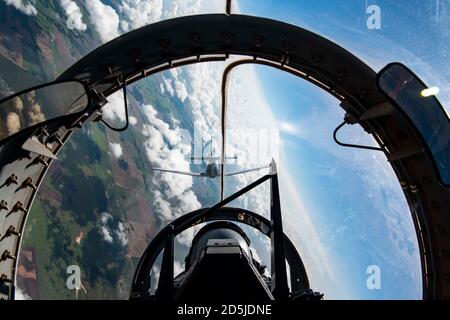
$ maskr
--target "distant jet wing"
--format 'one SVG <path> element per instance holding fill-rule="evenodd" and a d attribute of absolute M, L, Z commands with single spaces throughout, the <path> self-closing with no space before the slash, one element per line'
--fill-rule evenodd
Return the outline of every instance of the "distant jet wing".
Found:
<path fill-rule="evenodd" d="M 232 173 L 229 173 L 223 175 L 225 176 L 231 176 L 245 173 L 253 171 L 255 171 L 266 168 L 268 168 L 271 166 L 262 166 L 264 167 L 259 167 L 245 170 Z"/>
<path fill-rule="evenodd" d="M 152 170 L 156 170 L 157 171 L 173 173 L 178 174 L 193 176 L 201 176 L 201 174 L 200 173 L 188 172 L 172 170 L 163 169 L 159 168 L 152 168 Z"/>

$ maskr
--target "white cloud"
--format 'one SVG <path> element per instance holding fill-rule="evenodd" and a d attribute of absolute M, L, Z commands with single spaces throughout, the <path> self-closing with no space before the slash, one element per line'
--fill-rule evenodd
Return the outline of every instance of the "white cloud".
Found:
<path fill-rule="evenodd" d="M 113 243 L 113 238 L 110 232 L 106 226 L 102 226 L 101 228 L 100 226 L 100 232 L 104 240 L 109 243 Z"/>
<path fill-rule="evenodd" d="M 108 142 L 109 147 L 111 152 L 116 159 L 121 158 L 123 154 L 123 150 L 121 145 L 119 144 L 121 143 Z"/>
<path fill-rule="evenodd" d="M 152 105 L 142 105 L 142 109 L 146 117 L 147 123 L 143 125 L 143 134 L 148 137 L 144 145 L 147 156 L 152 166 L 162 168 L 171 168 L 185 171 L 189 171 L 189 163 L 185 160 L 185 156 L 190 154 L 190 145 L 184 144 L 181 138 L 182 134 L 181 130 L 177 127 L 170 128 L 169 124 L 158 118 L 158 114 Z M 191 211 L 200 207 L 200 203 L 192 190 L 192 177 L 153 171 L 152 183 L 156 186 L 156 190 L 153 195 L 153 201 L 155 209 L 159 214 L 162 220 L 168 222 L 181 215 Z"/>
<path fill-rule="evenodd" d="M 113 243 L 113 238 L 109 229 L 107 226 L 108 221 L 112 220 L 113 219 L 112 215 L 106 212 L 103 212 L 101 215 L 101 221 L 103 225 L 100 228 L 100 233 L 105 241 L 109 243 Z"/>
<path fill-rule="evenodd" d="M 178 98 L 182 101 L 180 102 L 185 102 L 186 99 L 188 95 L 186 87 L 184 83 L 180 81 L 176 80 L 174 82 L 174 88 Z"/>
<path fill-rule="evenodd" d="M 182 263 L 176 260 L 174 262 L 174 274 L 175 276 L 179 274 L 184 271 L 184 266 L 183 268 Z"/>
<path fill-rule="evenodd" d="M 24 292 L 25 291 L 18 287 L 16 287 L 15 290 L 15 300 L 32 300 L 30 296 Z"/>
<path fill-rule="evenodd" d="M 118 36 L 122 33 L 131 31 L 152 23 L 171 18 L 193 14 L 199 14 L 205 11 L 211 11 L 211 10 L 223 12 L 223 5 L 217 6 L 217 10 L 211 9 L 210 4 L 203 0 L 166 1 L 160 0 L 155 0 L 151 1 L 145 0 L 123 0 L 115 6 L 117 10 L 110 6 L 106 5 L 100 0 L 91 0 L 86 2 L 86 7 L 90 12 L 91 20 L 104 43 Z M 205 9 L 206 4 L 208 4 L 208 8 Z"/>
<path fill-rule="evenodd" d="M 205 11 L 204 5 L 211 1 L 197 0 L 169 1 L 157 0 L 150 1 L 146 0 L 123 0 L 118 6 L 118 11 L 122 18 L 120 23 L 120 27 L 123 32 L 127 32 L 144 26 L 156 22 L 166 19 L 193 14 L 198 14 Z M 216 5 L 217 8 L 223 8 L 222 4 L 220 7 Z M 205 9 L 209 11 L 212 9 Z"/>
<path fill-rule="evenodd" d="M 102 224 L 99 229 L 100 233 L 105 241 L 111 244 L 116 240 L 123 246 L 126 246 L 128 243 L 128 239 L 126 235 L 126 231 L 123 222 L 119 221 L 116 228 L 111 226 L 116 225 L 116 224 L 112 215 L 106 212 L 103 212 L 100 217 Z"/>
<path fill-rule="evenodd" d="M 42 108 L 40 104 L 36 102 L 33 97 L 32 101 L 30 98 L 29 104 L 32 106 L 28 109 L 30 110 L 27 113 L 30 120 L 30 125 L 36 124 L 42 122 L 46 120 L 45 117 L 44 113 L 42 112 Z"/>
<path fill-rule="evenodd" d="M 107 97 L 108 102 L 102 109 L 103 115 L 106 119 L 111 120 L 113 121 L 117 119 L 121 121 L 121 122 L 125 122 L 126 120 L 125 109 L 123 97 L 123 92 L 120 90 Z"/>
<path fill-rule="evenodd" d="M 157 117 L 157 112 L 152 105 L 142 105 L 141 108 L 146 117 L 148 122 L 157 130 L 162 134 L 163 138 L 167 140 L 170 145 L 175 145 L 181 141 L 181 132 L 177 129 L 170 129 L 170 125 Z M 152 130 L 152 128 L 148 126 L 144 126 L 148 130 Z M 144 135 L 149 135 L 149 132 L 145 132 Z"/>
<path fill-rule="evenodd" d="M 185 0 L 183 1 L 164 1 L 163 16 L 166 20 L 167 19 L 175 17 L 201 13 L 207 11 L 216 11 L 223 12 L 224 8 L 222 3 L 217 1 L 203 0 Z M 211 4 L 210 8 L 206 7 Z"/>
<path fill-rule="evenodd" d="M 85 2 L 86 7 L 90 14 L 90 19 L 96 30 L 100 36 L 102 41 L 105 42 L 112 40 L 120 35 L 119 28 L 119 17 L 116 11 L 110 6 L 106 5 L 100 0 L 90 0 Z"/>
<path fill-rule="evenodd" d="M 33 16 L 37 15 L 37 10 L 34 5 L 27 1 L 21 0 L 3 0 L 5 1 L 7 5 L 11 5 L 17 9 L 18 10 L 27 15 L 33 15 Z"/>
<path fill-rule="evenodd" d="M 158 257 L 153 266 L 150 272 L 150 276 L 151 282 L 149 290 L 150 294 L 153 295 L 156 293 L 157 285 L 158 285 L 161 268 L 161 259 Z"/>
<path fill-rule="evenodd" d="M 132 125 L 136 125 L 137 123 L 137 118 L 132 116 L 129 116 L 129 123 Z"/>
<path fill-rule="evenodd" d="M 60 0 L 60 3 L 64 10 L 67 17 L 67 19 L 66 24 L 69 29 L 73 30 L 77 30 L 84 31 L 87 29 L 87 25 L 83 22 L 83 15 L 79 6 L 74 1 L 70 0 Z"/>
<path fill-rule="evenodd" d="M 161 93 L 164 93 L 166 90 L 172 98 L 173 97 L 175 93 L 173 88 L 172 85 L 172 80 L 170 79 L 168 79 L 163 76 L 163 83 L 161 83 Z"/>
<path fill-rule="evenodd" d="M 119 240 L 122 245 L 122 246 L 126 246 L 128 244 L 128 240 L 126 235 L 124 226 L 122 222 L 120 222 L 119 221 L 117 230 L 115 232 Z"/>
<path fill-rule="evenodd" d="M 10 135 L 11 135 L 18 132 L 20 130 L 21 126 L 20 122 L 20 118 L 18 114 L 14 112 L 11 112 L 7 114 L 6 124 L 9 136 Z"/>
<path fill-rule="evenodd" d="M 113 218 L 112 215 L 106 212 L 103 212 L 101 215 L 101 220 L 103 224 L 105 224 L 110 220 Z"/>
<path fill-rule="evenodd" d="M 119 12 L 123 19 L 120 25 L 123 31 L 126 32 L 139 28 L 148 24 L 156 22 L 161 20 L 163 5 L 163 0 L 155 0 L 151 1 L 143 0 L 123 0 L 119 6 Z"/>
<path fill-rule="evenodd" d="M 218 133 L 220 129 L 220 80 L 225 63 L 203 63 L 201 64 L 191 65 L 180 68 L 174 69 L 164 74 L 164 81 L 165 89 L 171 96 L 175 96 L 184 102 L 187 111 L 194 122 L 194 127 L 202 136 L 204 141 L 208 141 L 211 137 Z"/>

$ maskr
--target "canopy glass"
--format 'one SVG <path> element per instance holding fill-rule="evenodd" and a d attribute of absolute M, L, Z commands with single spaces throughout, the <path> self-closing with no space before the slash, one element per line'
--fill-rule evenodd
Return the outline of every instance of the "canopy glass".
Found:
<path fill-rule="evenodd" d="M 24 234 L 17 277 L 18 297 L 83 299 L 128 298 L 131 281 L 138 260 L 150 240 L 172 219 L 189 211 L 214 204 L 220 199 L 220 179 L 190 176 L 158 171 L 154 168 L 191 172 L 205 172 L 210 157 L 220 157 L 221 78 L 228 61 L 200 64 L 178 68 L 155 75 L 128 86 L 130 110 L 130 129 L 121 133 L 112 132 L 100 123 L 91 123 L 74 133 L 51 167 L 32 208 Z M 278 165 L 283 216 L 286 232 L 302 255 L 313 289 L 324 293 L 326 299 L 418 299 L 422 297 L 421 268 L 416 236 L 410 212 L 400 185 L 382 152 L 344 148 L 335 144 L 332 138 L 333 129 L 343 120 L 344 112 L 334 97 L 305 81 L 270 67 L 245 65 L 231 72 L 228 91 L 226 164 L 225 173 L 265 166 L 274 158 Z M 335 41 L 378 71 L 388 63 L 398 61 L 407 65 L 430 87 L 439 87 L 438 96 L 446 109 L 450 106 L 448 83 L 450 66 L 447 57 L 449 38 L 448 2 L 414 1 L 406 6 L 388 1 L 314 1 L 260 1 L 242 0 L 233 2 L 232 12 L 268 17 L 298 25 Z M 96 1 L 79 5 L 82 18 L 69 24 L 64 9 L 54 4 L 49 10 L 36 1 L 36 11 L 53 19 L 43 20 L 0 2 L 2 12 L 34 24 L 39 31 L 35 36 L 25 29 L 2 28 L 2 35 L 11 43 L 0 46 L 0 68 L 8 71 L 0 75 L 1 92 L 15 92 L 55 77 L 91 50 L 123 33 L 154 22 L 184 15 L 224 11 L 225 0 L 162 1 L 146 6 L 146 1 Z M 262 186 L 233 203 L 267 216 L 269 205 L 268 187 Z M 104 118 L 120 127 L 124 120 L 122 92 L 109 96 L 104 110 Z M 376 142 L 357 125 L 341 129 L 340 141 L 376 146 Z M 224 195 L 228 195 L 268 171 L 262 170 L 226 177 Z M 191 229 L 177 239 L 175 271 L 182 270 L 188 244 L 194 233 Z M 260 259 L 268 265 L 267 239 L 254 232 L 251 238 Z M 82 287 L 67 287 L 67 268 L 72 265 L 80 266 Z M 18 35 L 32 38 L 40 49 L 32 51 Z M 380 270 L 381 286 L 373 285 L 370 275 Z M 1 19 L 1 24 L 10 27 L 11 19 Z"/>

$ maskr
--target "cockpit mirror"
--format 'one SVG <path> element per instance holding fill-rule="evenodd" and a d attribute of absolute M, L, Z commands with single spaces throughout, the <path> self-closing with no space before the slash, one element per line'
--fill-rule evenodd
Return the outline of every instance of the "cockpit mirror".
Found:
<path fill-rule="evenodd" d="M 438 100 L 436 96 L 439 92 L 439 87 L 427 87 L 413 72 L 403 65 L 399 63 L 393 63 L 388 65 L 378 73 L 378 77 L 377 84 L 379 88 L 411 121 L 417 129 L 421 136 L 425 144 L 433 156 L 442 181 L 445 185 L 450 185 L 450 122 L 448 114 Z"/>
<path fill-rule="evenodd" d="M 0 143 L 9 137 L 27 128 L 38 125 L 53 119 L 82 111 L 88 106 L 89 100 L 86 88 L 81 82 L 75 81 L 66 81 L 62 82 L 53 82 L 31 88 L 17 93 L 0 100 Z"/>

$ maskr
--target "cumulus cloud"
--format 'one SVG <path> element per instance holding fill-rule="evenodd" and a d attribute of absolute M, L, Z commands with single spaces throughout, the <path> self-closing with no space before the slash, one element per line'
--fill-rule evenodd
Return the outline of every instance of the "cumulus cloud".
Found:
<path fill-rule="evenodd" d="M 100 233 L 105 241 L 109 243 L 113 243 L 113 239 L 110 231 L 107 225 L 109 221 L 113 219 L 112 215 L 107 213 L 108 212 L 103 212 L 101 215 L 101 221 L 103 225 L 100 228 Z"/>
<path fill-rule="evenodd" d="M 101 215 L 101 221 L 104 225 L 105 224 L 110 220 L 113 218 L 112 215 L 106 212 L 103 212 Z"/>
<path fill-rule="evenodd" d="M 185 102 L 185 101 L 188 96 L 187 90 L 185 85 L 183 82 L 176 80 L 174 82 L 174 88 L 178 98 L 182 101 L 180 102 Z"/>
<path fill-rule="evenodd" d="M 120 143 L 108 142 L 109 147 L 111 152 L 113 156 L 117 159 L 123 156 L 123 151 L 122 147 Z"/>
<path fill-rule="evenodd" d="M 31 104 L 31 106 L 28 112 L 28 116 L 30 123 L 30 125 L 33 125 L 42 122 L 46 120 L 45 116 L 42 111 L 41 105 L 38 103 L 34 101 Z"/>
<path fill-rule="evenodd" d="M 33 16 L 37 15 L 37 10 L 33 4 L 27 1 L 21 0 L 4 0 L 7 5 L 11 5 L 17 9 L 18 10 L 27 15 Z"/>
<path fill-rule="evenodd" d="M 183 102 L 184 102 L 188 96 L 188 90 L 186 85 L 184 81 L 180 80 L 183 77 L 179 77 L 178 73 L 183 73 L 183 69 L 169 69 L 169 77 L 163 76 L 163 81 L 160 85 L 160 90 L 163 95 L 166 91 L 171 97 L 175 96 Z"/>
<path fill-rule="evenodd" d="M 128 240 L 125 229 L 124 225 L 121 221 L 117 222 L 115 221 L 113 216 L 107 212 L 103 212 L 100 217 L 102 225 L 100 226 L 99 231 L 104 241 L 111 244 L 115 242 L 119 242 L 122 246 L 126 246 L 128 244 Z"/>
<path fill-rule="evenodd" d="M 102 109 L 103 115 L 106 119 L 114 122 L 115 123 L 119 122 L 125 124 L 126 118 L 124 102 L 123 97 L 123 92 L 119 90 L 107 98 L 108 102 Z M 137 118 L 133 116 L 129 116 L 129 125 L 137 125 Z"/>
<path fill-rule="evenodd" d="M 128 244 L 128 240 L 126 235 L 124 226 L 122 222 L 119 222 L 118 225 L 117 230 L 115 230 L 115 232 L 119 240 L 122 245 L 122 246 L 126 246 Z"/>
<path fill-rule="evenodd" d="M 137 118 L 133 116 L 129 116 L 129 123 L 132 125 L 136 125 L 137 123 Z"/>
<path fill-rule="evenodd" d="M 210 1 L 196 0 L 170 1 L 156 0 L 151 1 L 145 0 L 123 0 L 118 6 L 118 11 L 123 18 L 120 23 L 120 27 L 123 32 L 127 32 L 164 19 L 165 19 L 192 14 L 196 13 L 196 14 L 200 13 L 204 10 L 211 10 L 211 8 L 204 8 L 203 4 L 206 4 Z"/>
<path fill-rule="evenodd" d="M 113 238 L 109 230 L 106 226 L 101 226 L 100 228 L 100 232 L 104 240 L 109 243 L 113 243 Z"/>
<path fill-rule="evenodd" d="M 143 134 L 147 137 L 144 146 L 148 159 L 154 167 L 175 168 L 178 170 L 189 171 L 189 163 L 185 160 L 185 156 L 190 154 L 190 145 L 183 143 L 181 129 L 175 126 L 172 129 L 169 124 L 160 119 L 156 110 L 152 105 L 141 105 L 146 118 L 146 124 L 143 125 Z M 173 174 L 167 174 L 154 171 L 152 181 L 157 190 L 153 193 L 153 205 L 163 221 L 168 222 L 181 215 L 191 211 L 200 207 L 200 203 L 192 189 L 192 177 Z"/>
<path fill-rule="evenodd" d="M 119 6 L 119 11 L 121 15 L 124 19 L 122 20 L 120 25 L 123 31 L 127 32 L 146 25 L 152 23 L 159 21 L 161 18 L 163 6 L 163 0 L 146 1 L 148 0 L 123 0 Z"/>
<path fill-rule="evenodd" d="M 201 13 L 206 11 L 223 12 L 223 5 L 220 1 L 196 0 L 186 0 L 184 1 L 164 1 L 163 15 L 166 19 L 175 17 Z"/>
<path fill-rule="evenodd" d="M 163 76 L 163 81 L 161 84 L 161 93 L 163 94 L 167 91 L 170 96 L 173 97 L 175 93 L 174 90 L 174 88 L 172 86 L 172 79 L 167 79 L 167 78 Z"/>
<path fill-rule="evenodd" d="M 157 0 L 152 1 L 144 0 L 124 0 L 119 3 L 114 5 L 114 7 L 106 5 L 100 0 L 91 0 L 86 2 L 87 9 L 90 13 L 91 20 L 104 43 L 118 36 L 122 33 L 131 31 L 149 24 L 163 20 L 191 14 L 198 14 L 203 12 L 212 10 L 206 1 L 200 0 L 169 1 Z M 221 4 L 218 8 L 223 9 Z"/>
<path fill-rule="evenodd" d="M 14 101 L 15 106 L 18 111 L 23 109 L 23 106 L 25 106 L 26 114 L 29 125 L 33 125 L 41 122 L 47 120 L 42 110 L 41 106 L 36 100 L 36 93 L 37 92 L 33 91 L 28 93 L 24 97 L 23 103 L 20 98 Z"/>
<path fill-rule="evenodd" d="M 20 118 L 18 114 L 14 112 L 11 112 L 7 114 L 6 124 L 8 133 L 10 135 L 11 135 L 18 132 L 20 130 L 21 126 L 20 122 Z"/>
<path fill-rule="evenodd" d="M 91 21 L 103 42 L 109 41 L 119 36 L 119 17 L 116 11 L 110 6 L 106 5 L 100 0 L 90 0 L 85 2 L 86 7 L 89 12 Z"/>
<path fill-rule="evenodd" d="M 169 124 L 158 118 L 157 112 L 153 106 L 144 104 L 141 107 L 143 112 L 145 115 L 147 120 L 152 126 L 144 126 L 144 134 L 148 136 L 154 127 L 159 133 L 161 133 L 163 138 L 168 141 L 169 145 L 175 145 L 180 142 L 181 138 L 181 133 L 177 128 L 171 129 Z"/>
<path fill-rule="evenodd" d="M 10 101 L 10 105 L 12 106 L 13 110 L 17 112 L 19 115 L 22 112 L 23 108 L 23 103 L 22 99 L 18 96 L 12 99 L 7 101 Z"/>
<path fill-rule="evenodd" d="M 220 63 L 215 64 L 199 64 L 186 66 L 181 68 L 173 69 L 163 75 L 164 89 L 171 97 L 175 97 L 179 99 L 183 102 L 190 117 L 193 121 L 195 129 L 202 137 L 204 141 L 208 141 L 214 135 L 219 132 L 220 124 L 220 81 L 223 69 L 226 64 Z"/>
<path fill-rule="evenodd" d="M 83 22 L 83 15 L 80 8 L 74 1 L 70 0 L 60 0 L 60 3 L 64 10 L 67 17 L 67 19 L 66 24 L 69 29 L 73 30 L 77 30 L 84 31 L 87 29 L 87 25 Z"/>
<path fill-rule="evenodd" d="M 122 122 L 126 122 L 125 105 L 124 107 L 123 92 L 120 90 L 107 97 L 108 102 L 102 109 L 103 115 L 106 119 L 111 120 L 113 121 L 117 119 L 121 121 Z"/>

